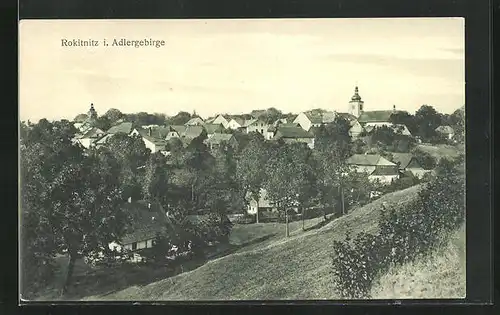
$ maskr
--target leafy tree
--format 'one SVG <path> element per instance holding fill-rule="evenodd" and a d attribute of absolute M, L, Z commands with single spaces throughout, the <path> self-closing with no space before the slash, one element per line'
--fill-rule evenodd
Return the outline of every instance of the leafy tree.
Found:
<path fill-rule="evenodd" d="M 115 123 L 119 120 L 125 118 L 125 115 L 119 110 L 114 108 L 110 108 L 102 117 L 106 117 L 111 123 Z"/>
<path fill-rule="evenodd" d="M 189 121 L 192 117 L 190 113 L 182 111 L 176 115 L 167 119 L 166 120 L 166 124 L 169 125 L 183 125 Z"/>
<path fill-rule="evenodd" d="M 106 131 L 110 129 L 112 127 L 113 123 L 107 116 L 101 116 L 99 117 L 98 117 L 95 123 L 95 127 L 96 127 L 104 131 Z"/>
<path fill-rule="evenodd" d="M 315 137 L 315 148 L 320 151 L 331 150 L 331 149 L 335 150 L 337 159 L 346 159 L 350 156 L 352 149 L 352 140 L 350 134 L 349 135 L 350 124 L 345 118 L 341 117 L 336 117 L 333 123 L 326 125 L 322 125 L 319 129 Z"/>
<path fill-rule="evenodd" d="M 417 134 L 419 130 L 417 121 L 415 116 L 408 113 L 409 112 L 403 111 L 399 111 L 393 114 L 392 114 L 390 118 L 390 122 L 394 124 L 398 124 L 405 125 L 408 129 L 412 135 L 413 135 Z"/>
<path fill-rule="evenodd" d="M 450 117 L 450 124 L 451 126 L 454 130 L 454 139 L 461 143 L 464 143 L 465 139 L 465 108 L 460 108 L 453 112 L 453 113 Z"/>
<path fill-rule="evenodd" d="M 74 119 L 73 121 L 76 122 L 83 122 L 88 119 L 88 115 L 83 113 L 82 114 L 78 114 Z"/>
<path fill-rule="evenodd" d="M 69 257 L 68 270 L 62 292 L 64 293 L 70 283 L 76 259 L 83 256 L 92 256 L 104 250 L 108 244 L 121 236 L 127 218 L 120 210 L 119 206 L 122 201 L 120 195 L 118 177 L 121 168 L 119 163 L 108 151 L 90 150 L 85 156 L 81 147 L 72 144 L 72 140 L 74 129 L 69 122 L 65 121 L 51 123 L 46 120 L 42 120 L 29 131 L 23 144 L 21 160 L 23 181 L 21 190 L 22 198 L 23 235 L 26 247 L 22 257 L 31 258 L 22 263 L 46 261 L 55 253 L 67 253 Z"/>
<path fill-rule="evenodd" d="M 157 153 L 150 155 L 146 163 L 144 171 L 143 182 L 142 180 L 143 195 L 146 200 L 159 202 L 164 209 L 169 209 L 169 179 L 170 175 L 166 163 L 166 158 L 161 153 L 157 152 Z"/>
<path fill-rule="evenodd" d="M 259 207 L 260 193 L 263 186 L 266 175 L 266 169 L 262 166 L 266 165 L 268 158 L 268 153 L 263 139 L 259 138 L 253 138 L 241 152 L 238 157 L 236 169 L 237 178 L 240 182 L 245 194 L 249 192 L 252 199 L 256 200 L 257 204 L 256 222 L 259 223 Z"/>
<path fill-rule="evenodd" d="M 264 186 L 268 193 L 269 198 L 274 204 L 278 205 L 279 210 L 283 212 L 286 222 L 286 236 L 289 237 L 289 229 L 288 225 L 289 213 L 289 209 L 293 207 L 298 207 L 303 210 L 307 203 L 316 195 L 315 175 L 311 151 L 304 143 L 294 143 L 283 147 L 281 151 L 271 155 L 266 168 L 268 174 Z"/>
<path fill-rule="evenodd" d="M 415 118 L 418 128 L 417 134 L 424 140 L 428 141 L 435 136 L 435 129 L 441 125 L 441 116 L 432 106 L 426 105 L 422 105 L 419 110 L 417 110 L 415 114 Z"/>
<path fill-rule="evenodd" d="M 413 150 L 412 149 L 412 154 L 421 167 L 427 170 L 430 170 L 435 168 L 437 163 L 437 161 L 432 155 L 417 148 Z"/>

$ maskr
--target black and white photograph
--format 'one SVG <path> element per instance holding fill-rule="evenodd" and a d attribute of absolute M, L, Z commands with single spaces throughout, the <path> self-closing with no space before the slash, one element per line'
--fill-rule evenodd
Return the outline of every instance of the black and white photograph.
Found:
<path fill-rule="evenodd" d="M 193 301 L 240 301 L 462 299 L 466 298 L 465 115 L 465 24 L 463 18 L 285 18 L 273 19 L 66 20 L 20 20 L 19 27 L 19 292 L 20 301 L 141 301 L 148 302 Z"/>

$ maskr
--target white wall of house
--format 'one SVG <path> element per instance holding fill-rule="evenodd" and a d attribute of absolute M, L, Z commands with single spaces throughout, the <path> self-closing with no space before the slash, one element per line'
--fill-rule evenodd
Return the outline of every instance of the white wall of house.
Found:
<path fill-rule="evenodd" d="M 399 175 L 370 175 L 368 178 L 372 181 L 378 181 L 382 184 L 383 184 L 387 185 L 393 183 L 391 182 L 399 178 Z"/>
<path fill-rule="evenodd" d="M 371 173 L 375 170 L 376 166 L 368 165 L 353 165 L 355 171 L 361 173 L 365 172 L 366 173 Z"/>
<path fill-rule="evenodd" d="M 167 134 L 166 139 L 167 140 L 168 140 L 172 138 L 179 138 L 179 134 L 175 131 L 171 131 Z"/>
<path fill-rule="evenodd" d="M 275 135 L 274 131 L 267 131 L 265 135 L 265 139 L 267 140 L 271 140 L 274 136 Z"/>
<path fill-rule="evenodd" d="M 229 122 L 221 115 L 219 115 L 213 120 L 212 124 L 222 124 L 224 128 L 226 128 L 227 130 Z"/>
<path fill-rule="evenodd" d="M 133 129 L 130 134 L 130 136 L 135 136 L 139 135 L 139 131 L 137 129 Z"/>
<path fill-rule="evenodd" d="M 147 139 L 143 137 L 142 139 L 146 147 L 146 148 L 150 149 L 151 153 L 155 153 L 155 152 L 159 151 L 159 149 L 156 145 L 156 144 Z"/>
<path fill-rule="evenodd" d="M 411 172 L 414 176 L 421 179 L 425 174 L 431 172 L 430 170 L 426 170 L 422 168 L 408 168 L 407 170 Z"/>
<path fill-rule="evenodd" d="M 80 144 L 84 147 L 88 149 L 94 141 L 96 139 L 92 138 L 83 138 L 79 139 Z"/>
<path fill-rule="evenodd" d="M 363 128 L 360 123 L 356 121 L 356 123 L 349 129 L 349 133 L 351 137 L 355 138 L 359 136 L 359 135 L 363 130 Z"/>
<path fill-rule="evenodd" d="M 228 124 L 227 128 L 234 130 L 235 130 L 242 127 L 236 120 L 232 119 L 231 119 Z"/>
<path fill-rule="evenodd" d="M 256 132 L 260 133 L 261 134 L 265 137 L 267 132 L 267 130 L 269 127 L 270 126 L 266 123 L 262 121 L 258 120 L 259 121 L 255 121 L 254 123 L 247 127 L 247 133 Z"/>
<path fill-rule="evenodd" d="M 304 130 L 309 131 L 310 127 L 311 129 L 312 124 L 310 120 L 307 116 L 307 115 L 303 113 L 299 113 L 293 122 L 294 123 L 298 123 Z"/>

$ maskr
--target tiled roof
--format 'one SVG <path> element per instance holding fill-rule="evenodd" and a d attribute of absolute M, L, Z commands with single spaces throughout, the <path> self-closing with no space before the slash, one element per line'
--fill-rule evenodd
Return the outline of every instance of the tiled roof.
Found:
<path fill-rule="evenodd" d="M 127 203 L 123 205 L 125 211 L 130 217 L 130 224 L 126 228 L 127 233 L 122 238 L 119 242 L 123 245 L 130 244 L 134 242 L 142 241 L 154 238 L 157 234 L 170 226 L 170 221 L 164 212 L 160 205 L 152 204 L 150 210 L 148 207 L 148 203 L 141 201 L 137 202 Z"/>
<path fill-rule="evenodd" d="M 400 169 L 405 169 L 407 166 L 411 161 L 413 157 L 412 154 L 408 153 L 397 153 L 395 152 L 390 154 L 393 156 L 392 161 L 393 162 L 397 164 L 398 162 L 399 164 Z"/>
<path fill-rule="evenodd" d="M 107 132 L 107 133 L 112 134 L 120 133 L 131 134 L 129 133 L 133 130 L 133 126 L 132 122 L 123 122 L 110 128 Z"/>
<path fill-rule="evenodd" d="M 233 136 L 232 134 L 218 133 L 217 133 L 213 135 L 213 136 L 206 140 L 209 143 L 215 144 L 219 144 L 223 142 L 224 141 L 229 141 Z"/>
<path fill-rule="evenodd" d="M 358 121 L 362 123 L 371 122 L 389 122 L 391 117 L 393 113 L 398 113 L 398 111 L 388 110 L 380 110 L 378 111 L 366 111 L 362 112 L 358 119 Z"/>
<path fill-rule="evenodd" d="M 230 120 L 233 120 L 241 126 L 243 126 L 243 125 L 245 122 L 246 121 L 242 118 L 238 117 L 234 117 Z"/>
<path fill-rule="evenodd" d="M 396 164 L 390 161 L 377 154 L 356 154 L 347 159 L 347 163 L 353 165 L 375 166 L 378 165 L 390 165 L 394 166 Z"/>
<path fill-rule="evenodd" d="M 202 126 L 187 126 L 186 129 L 182 135 L 183 136 L 189 138 L 195 138 L 201 135 L 204 129 Z"/>
<path fill-rule="evenodd" d="M 105 132 L 100 129 L 95 127 L 93 127 L 85 131 L 85 133 L 78 138 L 99 138 L 103 136 Z"/>
<path fill-rule="evenodd" d="M 393 166 L 377 166 L 374 171 L 369 175 L 374 176 L 388 176 L 399 175 L 399 171 L 397 167 Z"/>
<path fill-rule="evenodd" d="M 275 136 L 276 139 L 285 138 L 314 138 L 314 136 L 312 133 L 308 132 L 303 129 L 299 127 L 284 127 L 280 126 L 279 128 L 278 126 L 277 132 Z"/>
<path fill-rule="evenodd" d="M 187 121 L 185 125 L 200 125 L 204 123 L 204 121 L 199 117 L 193 117 L 195 118 L 191 118 L 188 122 Z"/>
<path fill-rule="evenodd" d="M 169 130 L 171 130 L 175 131 L 180 135 L 182 135 L 185 131 L 187 128 L 186 126 L 182 125 L 170 125 L 172 126 L 168 126 Z"/>
<path fill-rule="evenodd" d="M 251 125 L 252 124 L 258 120 L 256 119 L 248 119 L 250 120 L 246 120 L 242 126 L 243 127 L 247 127 Z"/>
<path fill-rule="evenodd" d="M 222 125 L 220 124 L 204 124 L 203 127 L 207 133 L 207 134 L 211 134 L 215 133 L 224 129 Z"/>

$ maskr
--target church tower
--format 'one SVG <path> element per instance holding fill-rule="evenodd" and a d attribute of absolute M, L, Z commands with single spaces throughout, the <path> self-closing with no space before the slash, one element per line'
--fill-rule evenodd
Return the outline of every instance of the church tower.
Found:
<path fill-rule="evenodd" d="M 356 117 L 356 118 L 360 116 L 363 111 L 363 107 L 364 103 L 361 98 L 361 97 L 358 92 L 358 88 L 356 85 L 354 94 L 352 97 L 350 103 L 349 101 L 349 106 L 348 113 L 349 113 Z"/>
<path fill-rule="evenodd" d="M 97 113 L 94 107 L 93 103 L 91 103 L 91 105 L 90 109 L 88 113 L 88 119 L 92 121 L 98 120 L 97 119 Z"/>

